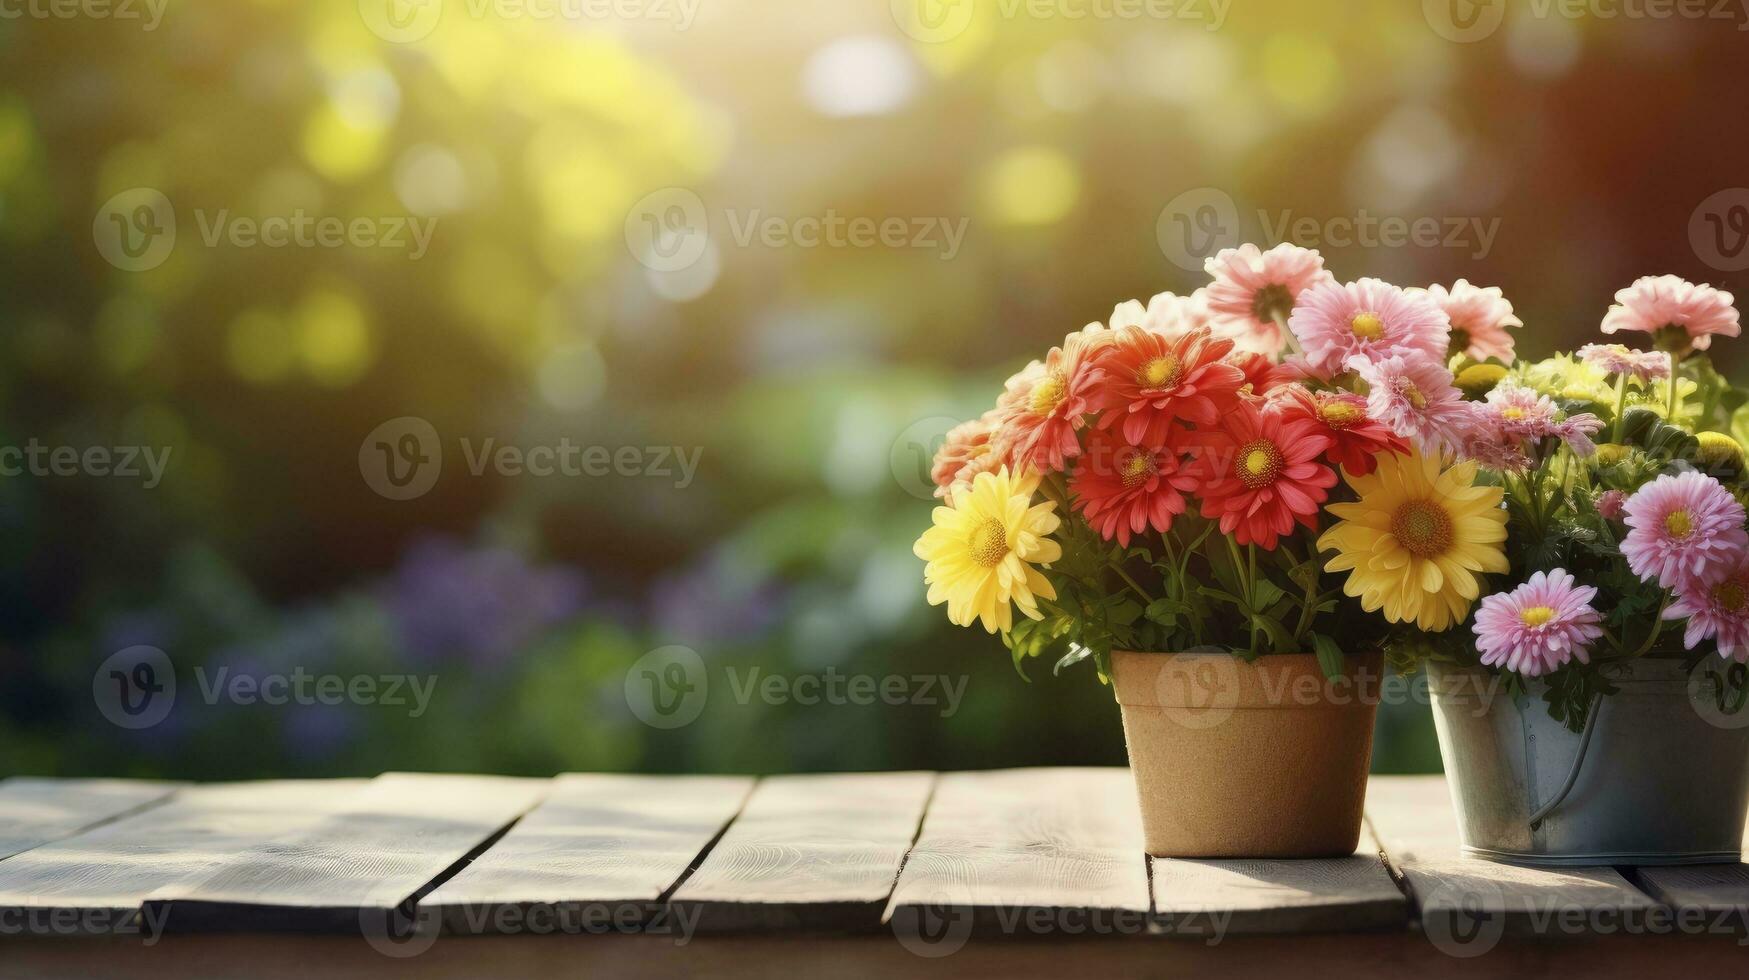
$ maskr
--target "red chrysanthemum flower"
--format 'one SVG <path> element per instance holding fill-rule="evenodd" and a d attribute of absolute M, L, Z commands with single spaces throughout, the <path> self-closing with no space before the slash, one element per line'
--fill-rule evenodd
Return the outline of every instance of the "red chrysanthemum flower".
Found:
<path fill-rule="evenodd" d="M 1253 352 L 1240 352 L 1229 358 L 1229 362 L 1240 370 L 1244 379 L 1241 385 L 1241 393 L 1260 396 L 1270 395 L 1299 377 L 1299 373 L 1291 368 L 1275 361 L 1267 355 Z"/>
<path fill-rule="evenodd" d="M 1315 530 L 1318 511 L 1338 478 L 1335 471 L 1318 460 L 1332 442 L 1310 418 L 1288 416 L 1276 409 L 1259 410 L 1245 404 L 1225 417 L 1220 429 L 1199 432 L 1205 481 L 1200 491 L 1202 517 L 1219 520 L 1219 529 L 1242 545 L 1256 544 L 1273 551 L 1281 536 L 1292 532 L 1295 521 Z"/>
<path fill-rule="evenodd" d="M 1114 434 L 1101 430 L 1090 432 L 1085 454 L 1078 460 L 1069 488 L 1074 499 L 1072 506 L 1101 537 L 1127 547 L 1133 534 L 1140 534 L 1150 527 L 1164 534 L 1170 527 L 1174 517 L 1186 511 L 1185 492 L 1194 489 L 1201 479 L 1192 467 L 1186 465 L 1176 444 L 1140 447 L 1124 442 Z"/>
<path fill-rule="evenodd" d="M 1301 386 L 1296 385 L 1280 390 L 1279 404 L 1285 417 L 1309 419 L 1315 423 L 1318 432 L 1330 438 L 1331 444 L 1325 455 L 1329 462 L 1355 476 L 1370 475 L 1377 467 L 1376 455 L 1383 452 L 1408 453 L 1408 443 L 1367 414 L 1367 400 L 1362 396 L 1344 392 L 1311 392 Z"/>
<path fill-rule="evenodd" d="M 1115 332 L 1113 341 L 1100 352 L 1097 363 L 1103 370 L 1099 427 L 1108 429 L 1121 424 L 1122 438 L 1132 445 L 1159 445 L 1171 441 L 1173 424 L 1177 420 L 1211 426 L 1238 401 L 1238 389 L 1246 380 L 1240 369 L 1224 361 L 1234 346 L 1232 340 L 1216 339 L 1208 328 L 1198 328 L 1168 337 L 1132 325 Z"/>
<path fill-rule="evenodd" d="M 1093 398 L 1099 393 L 1102 372 L 1097 365 L 1097 354 L 1104 348 L 1109 332 L 1089 330 L 1068 335 L 1063 346 L 1052 349 L 1043 363 L 1036 361 L 1008 380 L 998 405 L 1001 428 L 995 439 L 1008 445 L 1010 465 L 1017 471 L 1061 472 L 1067 467 L 1067 459 L 1081 452 L 1076 432 L 1085 425 L 1087 415 L 1098 408 Z"/>

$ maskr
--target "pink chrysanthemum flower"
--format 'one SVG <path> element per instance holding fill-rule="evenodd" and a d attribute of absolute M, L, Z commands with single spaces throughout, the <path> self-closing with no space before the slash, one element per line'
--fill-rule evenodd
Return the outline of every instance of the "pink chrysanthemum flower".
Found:
<path fill-rule="evenodd" d="M 1434 362 L 1444 362 L 1450 333 L 1448 316 L 1434 304 L 1425 292 L 1413 294 L 1379 279 L 1365 278 L 1348 284 L 1324 283 L 1305 291 L 1293 312 L 1288 325 L 1303 346 L 1309 366 L 1321 377 L 1333 376 L 1357 358 L 1376 361 L 1398 355 L 1422 355 Z"/>
<path fill-rule="evenodd" d="M 1368 414 L 1397 435 L 1414 443 L 1430 454 L 1459 451 L 1473 429 L 1475 416 L 1470 405 L 1454 385 L 1451 373 L 1436 359 L 1418 355 L 1392 355 L 1376 361 L 1358 355 L 1346 364 L 1368 385 L 1367 402 Z"/>
<path fill-rule="evenodd" d="M 1692 470 L 1675 475 L 1664 475 L 1640 488 L 1624 504 L 1624 520 L 1630 530 L 1621 543 L 1621 551 L 1633 572 L 1643 580 L 1654 580 L 1665 589 L 1717 582 L 1749 548 L 1749 534 L 1744 530 L 1745 509 L 1715 478 Z"/>
<path fill-rule="evenodd" d="M 1482 665 L 1500 666 L 1528 677 L 1538 677 L 1555 670 L 1574 659 L 1589 664 L 1589 646 L 1602 636 L 1601 616 L 1590 604 L 1598 594 L 1595 587 L 1577 586 L 1573 576 L 1561 568 L 1548 573 L 1537 572 L 1511 592 L 1491 595 L 1482 600 L 1473 625 Z"/>
<path fill-rule="evenodd" d="M 1708 350 L 1713 335 L 1737 337 L 1741 330 L 1733 295 L 1704 284 L 1696 285 L 1674 275 L 1643 277 L 1615 295 L 1616 304 L 1609 309 L 1601 324 L 1602 333 L 1611 334 L 1624 330 L 1642 332 L 1652 335 L 1660 348 L 1685 354 L 1690 348 Z"/>
<path fill-rule="evenodd" d="M 1104 376 L 1093 356 L 1109 344 L 1110 332 L 1097 324 L 1067 336 L 1062 347 L 1053 348 L 1043 362 L 1034 361 L 1006 382 L 1004 394 L 998 400 L 1002 431 L 1000 435 L 1009 448 L 1008 462 L 1018 471 L 1061 472 L 1066 466 L 1067 459 L 1081 452 L 1076 434 L 1096 406 L 1089 400 Z"/>
<path fill-rule="evenodd" d="M 1688 619 L 1684 635 L 1685 648 L 1692 650 L 1703 640 L 1712 638 L 1721 657 L 1749 663 L 1749 553 L 1737 558 L 1719 581 L 1709 585 L 1697 582 L 1679 592 L 1676 600 L 1664 611 L 1664 620 Z"/>
<path fill-rule="evenodd" d="M 1561 419 L 1559 409 L 1551 399 L 1532 390 L 1509 382 L 1504 382 L 1490 391 L 1480 409 L 1493 429 L 1509 440 L 1520 442 L 1538 440 L 1552 436 L 1562 438 L 1579 456 L 1588 456 L 1595 452 L 1595 445 L 1590 437 L 1602 428 L 1602 421 L 1593 414 L 1583 413 Z"/>
<path fill-rule="evenodd" d="M 1169 336 L 1211 325 L 1212 316 L 1207 303 L 1206 290 L 1200 289 L 1187 296 L 1179 296 L 1170 292 L 1163 292 L 1152 296 L 1145 307 L 1139 300 L 1124 301 L 1115 308 L 1108 324 L 1110 330 L 1116 332 L 1127 326 L 1138 326 L 1152 333 Z"/>
<path fill-rule="evenodd" d="M 1599 515 L 1610 521 L 1618 521 L 1622 519 L 1625 513 L 1625 505 L 1628 498 L 1624 491 L 1617 489 L 1611 489 L 1598 496 L 1595 506 Z"/>
<path fill-rule="evenodd" d="M 1317 251 L 1282 242 L 1265 252 L 1249 242 L 1236 248 L 1224 249 L 1205 262 L 1205 269 L 1213 280 L 1206 291 L 1217 335 L 1234 339 L 1236 349 L 1274 355 L 1284 346 L 1281 324 L 1286 323 L 1303 292 L 1315 286 L 1334 282 Z"/>
<path fill-rule="evenodd" d="M 1585 363 L 1611 374 L 1623 374 L 1643 382 L 1668 378 L 1671 371 L 1671 356 L 1665 352 L 1651 351 L 1638 351 L 1619 344 L 1586 344 L 1577 351 L 1578 357 Z"/>
<path fill-rule="evenodd" d="M 1514 313 L 1512 306 L 1498 287 L 1477 287 L 1460 278 L 1449 290 L 1440 284 L 1428 287 L 1427 294 L 1434 304 L 1446 313 L 1450 322 L 1450 350 L 1481 360 L 1493 357 L 1509 364 L 1514 360 L 1514 340 L 1507 330 L 1522 327 L 1523 323 Z"/>
<path fill-rule="evenodd" d="M 1001 430 L 999 412 L 992 410 L 979 418 L 962 423 L 948 432 L 932 463 L 931 477 L 936 486 L 935 497 L 946 498 L 956 485 L 970 485 L 978 472 L 996 472 L 1006 455 L 999 437 Z"/>

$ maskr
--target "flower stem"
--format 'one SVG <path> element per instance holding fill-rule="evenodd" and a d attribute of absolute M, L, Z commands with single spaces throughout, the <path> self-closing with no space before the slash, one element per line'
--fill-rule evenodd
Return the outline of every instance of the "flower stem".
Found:
<path fill-rule="evenodd" d="M 1653 626 L 1647 637 L 1638 650 L 1632 654 L 1632 658 L 1636 659 L 1645 655 L 1651 648 L 1663 631 L 1664 624 L 1663 615 L 1669 603 L 1671 596 L 1671 592 L 1665 591 L 1662 595 L 1659 607 L 1653 618 Z"/>
<path fill-rule="evenodd" d="M 1247 605 L 1252 607 L 1248 625 L 1250 633 L 1249 639 L 1251 652 L 1255 655 L 1257 651 L 1257 617 L 1261 611 L 1255 608 L 1256 582 L 1256 545 L 1253 543 L 1247 546 L 1248 557 L 1247 564 L 1247 576 L 1248 588 Z"/>
<path fill-rule="evenodd" d="M 1296 338 L 1289 328 L 1287 314 L 1276 308 L 1272 313 L 1272 317 L 1286 343 L 1286 351 L 1289 356 L 1296 356 L 1303 353 Z"/>
<path fill-rule="evenodd" d="M 1626 372 L 1618 374 L 1616 386 L 1617 397 L 1614 422 L 1611 439 L 1611 443 L 1619 443 L 1621 439 L 1627 387 L 1627 381 Z"/>

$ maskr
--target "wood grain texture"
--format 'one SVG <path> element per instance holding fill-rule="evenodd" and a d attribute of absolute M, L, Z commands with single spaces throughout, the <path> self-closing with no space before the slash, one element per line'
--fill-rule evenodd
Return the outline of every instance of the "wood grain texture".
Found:
<path fill-rule="evenodd" d="M 364 780 L 297 780 L 189 787 L 161 805 L 112 821 L 88 832 L 37 847 L 0 864 L 0 918 L 12 913 L 27 931 L 116 933 L 133 934 L 143 925 L 151 935 L 159 933 L 162 922 L 140 923 L 134 914 L 154 891 L 207 874 L 241 851 L 308 828 L 366 784 Z"/>
<path fill-rule="evenodd" d="M 177 790 L 178 783 L 104 779 L 60 779 L 16 777 L 0 781 L 0 859 L 5 859 L 35 847 L 79 833 L 85 829 L 164 800 Z"/>
<path fill-rule="evenodd" d="M 733 823 L 695 872 L 682 883 L 671 900 L 683 918 L 706 930 L 799 929 L 851 930 L 876 928 L 922 817 L 934 776 L 921 772 L 779 776 L 761 780 Z"/>
<path fill-rule="evenodd" d="M 1409 903 L 1382 859 L 1378 844 L 1365 830 L 1356 854 L 1346 858 L 1303 860 L 1215 860 L 1151 859 L 1151 874 L 1156 917 L 1161 932 L 1196 937 L 1324 931 L 1358 931 L 1406 926 L 1409 918 Z"/>
<path fill-rule="evenodd" d="M 1133 778 L 1127 769 L 1057 769 L 1048 768 L 942 774 L 918 839 L 895 889 L 886 918 L 901 935 L 925 935 L 966 927 L 981 933 L 1032 934 L 1079 931 L 1146 932 L 1150 900 L 1144 843 Z"/>
<path fill-rule="evenodd" d="M 1369 784 L 1366 819 L 1390 863 L 1406 879 L 1418 915 L 1428 935 L 1454 937 L 1498 935 L 1500 930 L 1512 934 L 1569 935 L 1616 927 L 1625 919 L 1644 918 L 1657 910 L 1658 903 L 1633 886 L 1622 874 L 1610 867 L 1544 869 L 1515 866 L 1462 856 L 1457 819 L 1444 776 L 1374 777 Z"/>
<path fill-rule="evenodd" d="M 1647 892 L 1679 914 L 1688 909 L 1712 917 L 1724 915 L 1731 931 L 1741 932 L 1749 929 L 1749 865 L 1740 864 L 1636 868 L 1631 874 Z M 1735 923 L 1729 923 L 1729 917 L 1736 917 Z"/>
<path fill-rule="evenodd" d="M 596 921 L 603 912 L 616 916 L 630 907 L 646 923 L 656 915 L 656 907 L 737 814 L 755 784 L 751 777 L 671 777 L 577 774 L 556 777 L 547 799 L 485 853 L 420 901 L 420 911 L 435 910 L 450 931 L 473 934 L 515 930 L 538 914 L 558 923 Z"/>
<path fill-rule="evenodd" d="M 242 851 L 206 876 L 158 890 L 147 903 L 145 914 L 163 914 L 158 907 L 167 907 L 172 930 L 355 931 L 380 927 L 449 870 L 542 800 L 550 781 L 501 777 L 394 773 L 380 776 L 351 797 L 341 808 L 305 831 Z"/>

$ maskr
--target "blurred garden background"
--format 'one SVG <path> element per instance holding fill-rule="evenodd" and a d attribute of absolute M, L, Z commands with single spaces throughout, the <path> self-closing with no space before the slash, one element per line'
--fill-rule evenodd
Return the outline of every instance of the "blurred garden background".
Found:
<path fill-rule="evenodd" d="M 928 609 L 911 543 L 928 521 L 927 457 L 948 423 L 980 413 L 1010 372 L 1123 299 L 1201 285 L 1195 257 L 1240 239 L 1317 246 L 1338 278 L 1501 285 L 1526 323 L 1519 350 L 1535 356 L 1589 339 L 1616 289 L 1665 271 L 1743 292 L 1748 137 L 1731 113 L 1749 72 L 1744 16 L 1605 16 L 1584 6 L 1390 0 L 1329 5 L 1286 0 L 618 0 L 175 0 L 64 8 L 18 1 L 0 23 L 0 446 L 147 447 L 170 452 L 161 480 L 47 471 L 0 476 L 0 773 L 151 775 L 206 778 L 441 769 L 526 773 L 566 770 L 738 771 L 1122 763 L 1118 712 L 1089 669 L 1018 678 L 999 642 Z M 412 675 L 436 680 L 423 714 L 381 704 L 246 704 L 202 698 L 196 668 L 240 674 Z M 965 686 L 959 703 L 808 704 L 737 698 L 718 668 L 783 675 L 946 676 Z M 697 459 L 695 474 L 536 475 L 468 460 L 489 439 L 494 446 L 670 447 Z M 690 725 L 654 728 L 628 705 L 627 672 L 650 649 L 688 646 L 713 670 L 711 697 Z M 138 731 L 110 723 L 93 689 L 106 658 L 140 644 L 166 651 L 181 683 L 168 718 Z M 373 488 L 365 461 L 379 426 L 411 416 L 440 435 L 442 475 L 410 500 Z M 1374 765 L 1398 773 L 1439 767 L 1426 707 L 1387 709 Z M 342 218 L 345 241 L 266 244 L 224 223 L 299 216 Z M 175 210 L 169 251 L 105 245 L 105 234 L 164 233 L 154 191 Z M 831 222 L 900 220 L 904 235 L 833 240 Z M 425 247 L 387 242 L 408 220 L 431 231 Z"/>

